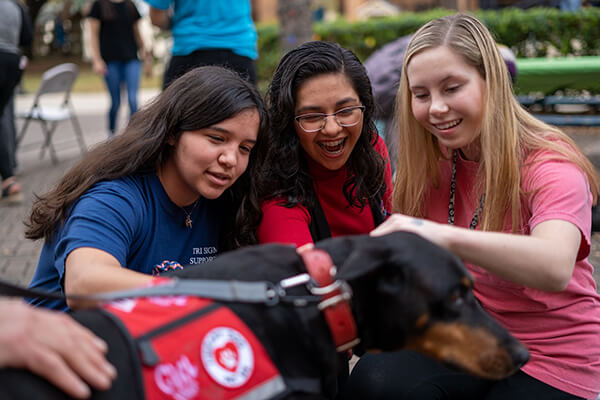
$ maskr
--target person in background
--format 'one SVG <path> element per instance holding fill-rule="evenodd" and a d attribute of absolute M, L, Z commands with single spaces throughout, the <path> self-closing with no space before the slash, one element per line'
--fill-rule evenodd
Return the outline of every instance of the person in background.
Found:
<path fill-rule="evenodd" d="M 23 5 L 15 0 L 0 0 L 0 120 L 5 120 L 3 113 L 12 111 L 6 109 L 13 96 L 15 88 L 20 81 L 24 67 L 24 59 L 20 51 L 20 47 L 29 45 L 33 39 L 31 22 L 28 14 Z M 1 123 L 0 128 L 0 176 L 2 180 L 1 187 L 0 204 L 20 203 L 23 198 L 20 185 L 14 175 L 14 154 L 15 150 L 13 133 L 7 124 Z"/>
<path fill-rule="evenodd" d="M 163 88 L 167 87 L 172 81 L 193 67 L 204 65 L 218 65 L 225 66 L 238 72 L 252 83 L 256 83 L 256 75 L 254 62 L 257 58 L 257 34 L 251 14 L 251 0 L 221 0 L 217 1 L 205 0 L 145 0 L 150 6 L 150 17 L 153 24 L 164 30 L 171 30 L 173 38 L 172 56 L 164 74 Z"/>
<path fill-rule="evenodd" d="M 367 354 L 360 359 L 352 372 L 343 398 L 396 399 L 595 399 L 600 391 L 600 300 L 589 264 L 591 208 L 598 196 L 599 180 L 593 166 L 565 133 L 538 120 L 523 109 L 514 97 L 506 65 L 488 29 L 477 19 L 467 14 L 458 13 L 431 21 L 417 31 L 406 51 L 397 101 L 399 128 L 398 166 L 394 188 L 394 214 L 371 234 L 380 235 L 397 230 L 411 231 L 453 252 L 465 262 L 475 281 L 473 292 L 485 309 L 529 348 L 530 360 L 514 375 L 498 381 L 488 381 L 448 368 L 421 354 L 405 351 L 385 355 Z M 457 292 L 453 305 L 460 307 L 462 293 Z"/>
<path fill-rule="evenodd" d="M 7 152 L 9 159 L 9 161 L 15 175 L 17 174 L 17 165 L 16 149 L 17 147 L 16 142 L 17 136 L 16 132 L 15 111 L 15 94 L 13 94 L 5 107 L 3 112 L 0 117 L 0 135 L 7 135 L 4 138 L 8 151 Z M 20 89 L 15 88 L 15 93 Z"/>
<path fill-rule="evenodd" d="M 581 0 L 559 0 L 559 7 L 561 11 L 568 12 L 577 12 L 581 7 Z"/>
<path fill-rule="evenodd" d="M 116 376 L 116 369 L 104 358 L 108 348 L 103 340 L 65 314 L 43 309 L 36 309 L 18 300 L 0 298 L 0 368 L 24 368 L 44 378 L 71 396 L 78 399 L 88 398 L 91 393 L 90 386 L 100 390 L 107 390 Z"/>
<path fill-rule="evenodd" d="M 206 263 L 219 253 L 233 247 L 243 232 L 233 228 L 246 218 L 240 205 L 250 186 L 249 176 L 254 164 L 252 151 L 267 123 L 267 113 L 256 87 L 228 69 L 215 66 L 195 68 L 178 79 L 149 104 L 135 114 L 122 134 L 102 143 L 86 154 L 49 192 L 38 197 L 33 206 L 26 225 L 26 239 L 45 239 L 37 269 L 29 287 L 68 294 L 87 294 L 131 288 L 149 283 L 154 275 L 186 265 Z M 67 311 L 67 304 L 60 300 L 32 299 L 33 304 Z M 68 307 L 76 308 L 86 304 L 69 299 Z"/>
<path fill-rule="evenodd" d="M 92 64 L 95 72 L 104 77 L 111 100 L 111 104 L 108 115 L 109 136 L 114 136 L 117 128 L 117 119 L 121 101 L 121 85 L 125 85 L 127 89 L 127 96 L 130 114 L 131 116 L 138 110 L 138 91 L 140 79 L 141 64 L 138 54 L 145 60 L 151 56 L 150 52 L 145 46 L 140 34 L 139 25 L 140 15 L 132 0 L 95 0 L 88 15 L 89 23 Z"/>

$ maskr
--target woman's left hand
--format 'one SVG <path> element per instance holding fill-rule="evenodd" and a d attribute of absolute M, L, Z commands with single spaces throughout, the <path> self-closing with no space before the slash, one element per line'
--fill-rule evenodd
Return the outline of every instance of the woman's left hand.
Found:
<path fill-rule="evenodd" d="M 405 231 L 412 232 L 421 236 L 426 239 L 431 241 L 442 247 L 448 247 L 448 242 L 445 238 L 447 237 L 447 231 L 450 226 L 441 224 L 427 220 L 395 213 L 370 233 L 371 236 L 380 236 L 397 231 Z"/>

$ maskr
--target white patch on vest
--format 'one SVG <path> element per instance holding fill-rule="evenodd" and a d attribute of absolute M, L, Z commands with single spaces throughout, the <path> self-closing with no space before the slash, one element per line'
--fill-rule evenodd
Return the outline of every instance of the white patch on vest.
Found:
<path fill-rule="evenodd" d="M 155 296 L 150 298 L 149 296 L 148 301 L 154 304 L 162 307 L 166 307 L 175 306 L 182 307 L 187 304 L 187 296 Z"/>
<path fill-rule="evenodd" d="M 131 313 L 137 304 L 137 300 L 135 299 L 122 299 L 124 300 L 120 300 L 112 302 L 108 305 L 114 308 L 127 313 Z"/>
<path fill-rule="evenodd" d="M 228 388 L 236 388 L 245 384 L 251 377 L 254 367 L 254 356 L 252 348 L 244 336 L 236 330 L 228 327 L 219 327 L 213 329 L 207 333 L 202 342 L 201 349 L 201 357 L 203 365 L 208 374 L 219 384 Z"/>
<path fill-rule="evenodd" d="M 188 400 L 194 398 L 199 392 L 198 384 L 196 379 L 198 375 L 198 368 L 192 364 L 190 360 L 183 354 L 175 364 L 169 363 L 161 364 L 156 367 L 154 373 L 155 382 L 160 390 L 164 393 L 171 396 L 176 400 Z"/>

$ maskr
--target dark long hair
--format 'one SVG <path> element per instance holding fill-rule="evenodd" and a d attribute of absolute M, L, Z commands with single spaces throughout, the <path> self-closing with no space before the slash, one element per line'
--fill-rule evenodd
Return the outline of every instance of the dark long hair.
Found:
<path fill-rule="evenodd" d="M 261 97 L 254 85 L 246 81 L 233 71 L 218 66 L 204 66 L 193 69 L 176 80 L 150 103 L 134 114 L 123 134 L 102 143 L 86 154 L 58 183 L 52 190 L 36 198 L 27 223 L 26 238 L 51 240 L 55 229 L 65 221 L 70 207 L 80 196 L 97 182 L 116 179 L 128 175 L 153 173 L 167 160 L 174 148 L 168 142 L 172 138 L 177 142 L 183 131 L 193 131 L 211 126 L 248 109 L 255 109 L 259 112 L 260 122 L 257 147 L 268 124 L 267 112 Z M 248 226 L 244 221 L 248 218 L 246 211 L 259 207 L 255 200 L 244 198 L 251 192 L 250 177 L 255 175 L 255 155 L 251 153 L 247 170 L 238 179 L 220 198 L 228 208 L 222 231 L 225 235 L 223 244 L 227 250 L 250 239 L 243 239 L 247 232 L 233 229 L 235 225 Z"/>
<path fill-rule="evenodd" d="M 284 55 L 277 68 L 267 92 L 267 101 L 271 123 L 265 146 L 270 152 L 259 155 L 260 164 L 264 166 L 259 193 L 262 199 L 282 197 L 285 201 L 285 206 L 290 207 L 300 203 L 312 208 L 317 199 L 313 189 L 312 181 L 293 122 L 295 114 L 296 94 L 299 87 L 309 79 L 322 74 L 337 73 L 344 74 L 352 84 L 361 102 L 365 106 L 363 127 L 359 138 L 347 162 L 348 177 L 344 185 L 344 195 L 349 204 L 360 207 L 367 205 L 370 199 L 381 199 L 386 189 L 384 174 L 385 164 L 383 159 L 373 146 L 377 138 L 377 132 L 373 118 L 374 104 L 370 81 L 364 67 L 354 53 L 332 42 L 314 41 L 303 44 Z"/>

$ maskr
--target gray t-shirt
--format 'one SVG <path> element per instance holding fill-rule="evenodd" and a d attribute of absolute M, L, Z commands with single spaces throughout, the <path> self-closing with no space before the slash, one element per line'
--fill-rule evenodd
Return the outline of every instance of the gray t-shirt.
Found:
<path fill-rule="evenodd" d="M 22 11 L 17 3 L 12 0 L 0 0 L 0 51 L 19 54 L 19 44 L 23 20 Z"/>

